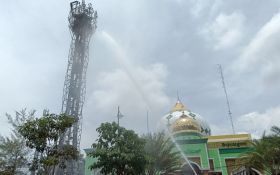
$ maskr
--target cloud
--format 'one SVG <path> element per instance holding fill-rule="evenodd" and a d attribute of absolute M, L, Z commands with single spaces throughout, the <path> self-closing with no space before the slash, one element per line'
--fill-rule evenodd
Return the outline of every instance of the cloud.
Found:
<path fill-rule="evenodd" d="M 165 85 L 163 81 L 166 77 L 167 71 L 165 66 L 159 63 L 148 66 L 145 68 L 137 66 L 133 68 L 133 73 L 132 71 L 130 76 L 125 70 L 121 69 L 117 69 L 111 72 L 105 72 L 100 74 L 96 82 L 98 86 L 97 90 L 93 92 L 92 97 L 94 99 L 96 108 L 102 112 L 107 112 L 106 109 L 110 106 L 114 106 L 121 103 L 127 106 L 135 105 L 133 102 L 137 103 L 136 108 L 144 107 L 144 109 L 153 107 L 161 106 L 167 103 L 168 99 L 163 92 Z M 126 101 L 122 99 L 125 97 Z M 156 106 L 153 105 L 156 104 Z"/>
<path fill-rule="evenodd" d="M 210 43 L 214 42 L 213 49 L 218 50 L 229 48 L 235 46 L 239 43 L 243 36 L 244 24 L 246 18 L 245 17 L 242 13 L 238 12 L 233 12 L 235 13 L 227 14 L 221 13 L 217 16 L 213 22 L 207 24 L 205 29 L 202 29 L 201 33 L 205 38 Z"/>
<path fill-rule="evenodd" d="M 206 15 L 212 15 L 222 6 L 223 2 L 222 0 L 211 0 L 207 1 L 203 0 L 191 0 L 187 3 L 190 3 L 190 11 L 191 15 L 195 18 L 204 17 Z M 186 1 L 181 0 L 177 0 L 177 2 L 181 3 Z"/>
<path fill-rule="evenodd" d="M 121 120 L 121 125 L 134 130 L 139 133 L 144 133 L 147 131 L 146 126 L 147 111 L 149 111 L 150 117 L 150 125 L 154 127 L 163 115 L 163 111 L 170 107 L 170 101 L 165 92 L 166 84 L 166 80 L 168 76 L 168 71 L 166 66 L 162 63 L 140 64 L 135 64 L 128 54 L 115 38 L 105 31 L 102 31 L 98 38 L 101 39 L 109 46 L 108 49 L 112 50 L 119 68 L 99 72 L 97 76 L 94 78 L 94 82 L 88 81 L 89 85 L 94 84 L 92 91 L 87 93 L 87 101 L 85 106 L 84 125 L 83 137 L 82 142 L 83 146 L 87 145 L 88 146 L 92 143 L 96 137 L 95 129 L 103 122 L 107 122 L 116 121 L 117 106 L 120 106 L 121 111 L 124 116 Z"/>
<path fill-rule="evenodd" d="M 257 111 L 246 114 L 239 117 L 235 123 L 238 131 L 243 132 L 251 133 L 254 138 L 260 138 L 262 135 L 264 131 L 265 131 L 269 132 L 270 128 L 275 125 L 278 126 L 280 126 L 280 122 L 279 118 L 280 114 L 280 106 L 276 106 L 278 107 L 270 108 L 263 112 L 257 112 Z"/>
<path fill-rule="evenodd" d="M 218 124 L 220 125 L 214 124 L 210 124 L 211 132 L 212 135 L 221 135 L 228 134 L 232 134 L 232 132 L 229 122 L 227 123 L 220 124 L 222 123 Z"/>
<path fill-rule="evenodd" d="M 280 126 L 280 122 L 279 118 L 280 114 L 280 106 L 275 106 L 277 107 L 269 108 L 262 112 L 256 111 L 250 112 L 246 114 L 244 114 L 238 117 L 234 120 L 234 125 L 236 133 L 247 133 L 251 134 L 253 138 L 260 138 L 264 132 L 269 133 L 272 126 Z M 225 134 L 232 134 L 230 123 L 226 121 L 221 121 L 223 122 L 218 125 L 213 123 L 210 126 L 211 130 L 214 135 Z"/>
<path fill-rule="evenodd" d="M 241 55 L 238 60 L 234 63 L 233 69 L 241 73 L 251 73 L 253 72 L 260 76 L 264 84 L 271 85 L 280 85 L 280 61 L 279 57 L 280 53 L 279 47 L 280 43 L 280 12 L 279 12 L 273 16 L 258 32 L 248 45 L 244 49 Z"/>
<path fill-rule="evenodd" d="M 85 120 L 84 133 L 83 131 L 84 137 L 90 137 L 91 139 L 82 139 L 88 147 L 93 141 L 93 137 L 97 136 L 92 134 L 99 125 L 103 122 L 107 122 L 116 121 L 117 107 L 119 105 L 124 116 L 121 120 L 121 125 L 127 127 L 127 128 L 136 130 L 138 133 L 142 133 L 146 132 L 146 112 L 149 111 L 150 117 L 150 125 L 153 127 L 162 116 L 162 112 L 170 106 L 169 97 L 164 93 L 166 77 L 168 73 L 166 68 L 163 64 L 157 63 L 146 66 L 134 66 L 133 69 L 132 75 L 128 75 L 126 71 L 122 69 L 116 69 L 109 72 L 104 72 L 99 74 L 96 81 L 97 87 L 93 92 L 86 94 L 89 96 L 85 109 Z M 135 78 L 132 81 L 131 77 Z M 89 125 L 86 123 L 92 123 Z M 91 142 L 87 141 L 91 140 Z"/>

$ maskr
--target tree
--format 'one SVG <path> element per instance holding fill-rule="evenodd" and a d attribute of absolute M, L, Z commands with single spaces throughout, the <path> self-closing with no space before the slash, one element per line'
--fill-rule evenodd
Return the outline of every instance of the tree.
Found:
<path fill-rule="evenodd" d="M 94 151 L 88 155 L 92 157 L 97 158 L 97 162 L 90 166 L 91 169 L 100 169 L 101 174 L 106 174 L 129 175 L 134 175 L 143 174 L 145 170 L 146 161 L 145 157 L 144 146 L 145 144 L 144 139 L 138 137 L 138 136 L 134 131 L 125 129 L 114 122 L 112 123 L 102 123 L 100 127 L 96 129 L 99 134 L 97 141 L 97 143 L 92 145 Z"/>
<path fill-rule="evenodd" d="M 253 140 L 252 144 L 253 146 L 253 151 L 246 153 L 242 158 L 244 163 L 247 167 L 254 168 L 261 171 L 265 172 L 269 174 L 276 175 L 280 173 L 279 169 L 280 167 L 280 128 L 276 126 L 271 127 L 272 134 L 266 135 L 265 132 L 260 140 Z"/>
<path fill-rule="evenodd" d="M 19 127 L 19 133 L 25 138 L 26 144 L 28 147 L 35 150 L 35 155 L 33 159 L 32 164 L 30 168 L 33 171 L 37 171 L 37 174 L 54 174 L 57 164 L 60 168 L 66 168 L 65 162 L 68 160 L 74 160 L 78 159 L 79 154 L 78 150 L 74 147 L 70 145 L 66 145 L 60 146 L 58 144 L 60 136 L 65 132 L 67 128 L 71 127 L 75 122 L 77 122 L 75 118 L 64 114 L 59 115 L 53 114 L 46 114 L 40 118 L 36 118 L 28 121 Z"/>
<path fill-rule="evenodd" d="M 146 168 L 146 174 L 150 175 L 165 174 L 173 173 L 181 169 L 182 164 L 181 163 L 181 157 L 180 153 L 176 150 L 176 148 L 174 144 L 170 139 L 171 138 L 166 137 L 164 133 L 160 132 L 161 133 L 148 134 L 143 136 L 146 142 L 145 147 L 145 151 L 147 156 L 148 162 Z"/>
<path fill-rule="evenodd" d="M 19 139 L 13 136 L 9 137 L 6 137 L 0 136 L 0 164 L 1 168 L 0 172 L 4 172 L 14 174 L 18 174 L 21 172 L 20 169 L 21 168 L 25 166 L 27 166 L 28 158 L 27 160 L 28 151 L 25 147 L 24 144 L 21 139 Z"/>
<path fill-rule="evenodd" d="M 9 115 L 11 114 L 6 114 L 9 124 L 11 124 L 12 128 L 12 132 L 10 136 L 8 137 L 0 136 L 0 174 L 23 174 L 22 168 L 24 168 L 28 167 L 30 151 L 30 149 L 25 146 L 24 138 L 18 133 L 18 126 L 30 119 L 34 118 L 35 111 L 33 110 L 29 112 L 26 111 L 26 109 L 24 109 L 18 112 L 15 112 L 15 116 Z"/>

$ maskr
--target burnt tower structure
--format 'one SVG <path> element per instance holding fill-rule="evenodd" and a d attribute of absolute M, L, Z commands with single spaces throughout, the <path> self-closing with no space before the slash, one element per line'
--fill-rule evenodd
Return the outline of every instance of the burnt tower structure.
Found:
<path fill-rule="evenodd" d="M 76 118 L 76 123 L 63 134 L 60 141 L 60 145 L 69 144 L 75 147 L 79 150 L 80 146 L 81 135 L 82 129 L 82 111 L 85 99 L 86 87 L 86 73 L 89 60 L 89 45 L 91 37 L 96 29 L 97 12 L 93 9 L 91 4 L 86 4 L 84 0 L 82 2 L 74 1 L 70 3 L 70 11 L 68 19 L 69 23 L 69 27 L 71 35 L 71 41 L 69 53 L 68 58 L 68 64 L 65 79 L 63 91 L 63 95 L 62 106 L 61 112 Z M 72 161 L 67 163 L 66 174 L 76 175 L 81 174 L 77 171 L 79 171 L 79 161 Z"/>

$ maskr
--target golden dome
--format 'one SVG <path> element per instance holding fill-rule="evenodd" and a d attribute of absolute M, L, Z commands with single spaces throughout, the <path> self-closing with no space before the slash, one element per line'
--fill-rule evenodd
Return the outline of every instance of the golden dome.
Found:
<path fill-rule="evenodd" d="M 173 133 L 174 132 L 179 132 L 183 131 L 194 132 L 199 132 L 199 133 L 201 132 L 201 128 L 198 122 L 194 119 L 188 116 L 183 113 L 172 125 L 171 128 Z"/>
<path fill-rule="evenodd" d="M 179 111 L 185 111 L 186 109 L 183 103 L 182 103 L 179 99 L 171 110 L 172 112 Z"/>

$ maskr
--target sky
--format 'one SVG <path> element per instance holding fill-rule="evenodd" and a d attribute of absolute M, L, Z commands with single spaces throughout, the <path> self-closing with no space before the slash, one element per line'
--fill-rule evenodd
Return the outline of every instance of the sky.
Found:
<path fill-rule="evenodd" d="M 217 64 L 222 65 L 234 122 L 236 133 L 251 133 L 253 137 L 259 137 L 274 124 L 280 126 L 280 104 L 279 100 L 280 76 L 280 58 L 280 1 L 276 0 L 267 1 L 263 0 L 254 1 L 250 0 L 186 0 L 99 0 L 89 1 L 98 12 L 97 29 L 91 40 L 89 51 L 90 59 L 87 74 L 87 86 L 86 99 L 83 111 L 83 128 L 81 144 L 81 148 L 90 147 L 97 137 L 96 128 L 103 122 L 109 122 L 116 121 L 117 109 L 118 105 L 124 117 L 120 121 L 120 125 L 133 130 L 140 134 L 147 133 L 147 110 L 149 115 L 149 125 L 151 131 L 156 132 L 161 118 L 168 113 L 177 100 L 177 90 L 181 100 L 188 109 L 201 115 L 209 124 L 212 130 L 212 134 L 228 134 L 232 132 L 227 110 L 226 101 Z M 10 132 L 10 127 L 4 113 L 13 114 L 17 111 L 25 108 L 29 111 L 35 109 L 39 118 L 42 114 L 43 109 L 48 109 L 52 113 L 61 113 L 63 83 L 66 71 L 68 53 L 71 40 L 67 20 L 71 1 L 41 0 L 26 0 L 2 1 L 0 8 L 0 19 L 1 23 L 0 32 L 0 133 L 7 136 Z"/>

